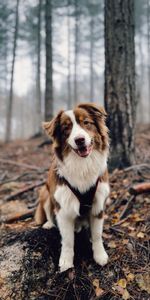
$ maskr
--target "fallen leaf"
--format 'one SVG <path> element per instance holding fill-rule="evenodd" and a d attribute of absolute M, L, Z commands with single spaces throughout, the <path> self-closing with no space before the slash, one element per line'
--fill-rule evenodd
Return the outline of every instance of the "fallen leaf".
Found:
<path fill-rule="evenodd" d="M 130 273 L 126 275 L 127 281 L 129 282 L 134 280 L 135 276 L 133 273 Z"/>
<path fill-rule="evenodd" d="M 99 279 L 95 279 L 94 278 L 93 283 L 94 288 L 99 288 Z"/>
<path fill-rule="evenodd" d="M 139 232 L 137 235 L 138 238 L 144 238 L 144 233 L 143 232 Z"/>
<path fill-rule="evenodd" d="M 121 286 L 122 288 L 126 288 L 127 282 L 125 278 L 120 279 L 117 283 L 117 285 Z"/>
<path fill-rule="evenodd" d="M 123 295 L 124 291 L 124 290 L 121 286 L 117 285 L 111 289 L 116 290 L 117 290 L 117 292 L 121 295 Z"/>
<path fill-rule="evenodd" d="M 127 239 L 123 239 L 122 244 L 123 242 L 123 246 L 124 245 L 128 244 L 129 240 Z"/>
<path fill-rule="evenodd" d="M 104 294 L 104 290 L 100 288 L 99 283 L 99 279 L 94 279 L 93 282 L 93 284 L 95 291 L 96 296 L 99 297 Z"/>
<path fill-rule="evenodd" d="M 115 242 L 115 240 L 114 242 L 113 240 L 109 242 L 108 245 L 109 248 L 116 248 L 117 246 Z"/>
<path fill-rule="evenodd" d="M 130 299 L 130 295 L 128 291 L 126 290 L 128 289 L 124 289 L 124 292 L 122 296 L 122 299 L 126 300 Z"/>
<path fill-rule="evenodd" d="M 136 236 L 136 232 L 133 231 L 129 233 L 129 236 L 134 237 Z"/>
<path fill-rule="evenodd" d="M 137 283 L 141 290 L 145 290 L 146 291 L 150 294 L 150 273 L 146 273 L 142 274 L 137 274 L 135 277 L 135 279 Z"/>
<path fill-rule="evenodd" d="M 123 227 L 129 227 L 130 223 L 128 222 L 124 222 L 120 225 Z"/>

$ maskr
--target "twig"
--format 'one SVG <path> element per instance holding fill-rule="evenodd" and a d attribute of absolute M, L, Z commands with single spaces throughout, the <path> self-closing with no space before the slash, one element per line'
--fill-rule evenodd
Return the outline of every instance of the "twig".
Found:
<path fill-rule="evenodd" d="M 12 194 L 12 195 L 6 197 L 5 200 L 6 201 L 8 201 L 16 197 L 17 196 L 21 195 L 22 194 L 31 190 L 32 190 L 37 187 L 45 184 L 46 180 L 44 180 L 39 182 L 38 182 L 27 187 L 17 192 Z"/>
<path fill-rule="evenodd" d="M 135 195 L 134 195 L 132 196 L 131 196 L 124 208 L 121 214 L 120 215 L 120 219 L 119 217 L 120 220 L 124 219 L 124 218 L 127 214 L 129 210 L 130 210 L 132 205 L 132 201 L 135 199 Z"/>
<path fill-rule="evenodd" d="M 123 219 L 112 225 L 110 226 L 112 227 L 120 225 L 129 219 L 130 216 L 127 216 L 127 217 Z"/>
<path fill-rule="evenodd" d="M 0 185 L 3 185 L 7 183 L 16 181 L 21 178 L 28 174 L 29 173 L 24 173 L 22 174 L 21 174 L 13 178 L 10 178 L 4 181 L 0 182 Z"/>
<path fill-rule="evenodd" d="M 131 170 L 143 168 L 147 168 L 150 169 L 150 164 L 136 164 L 138 165 L 133 165 L 122 170 L 126 172 L 127 172 Z"/>
<path fill-rule="evenodd" d="M 21 167 L 30 169 L 35 170 L 41 171 L 41 168 L 36 166 L 23 163 L 16 162 L 11 160 L 0 158 L 0 162 L 5 163 L 3 164 L 8 164 L 15 165 Z"/>

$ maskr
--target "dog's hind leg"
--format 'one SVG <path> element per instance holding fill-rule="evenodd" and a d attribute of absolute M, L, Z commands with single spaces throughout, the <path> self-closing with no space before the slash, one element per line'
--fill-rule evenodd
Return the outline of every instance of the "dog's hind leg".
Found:
<path fill-rule="evenodd" d="M 54 226 L 53 219 L 51 214 L 50 199 L 48 198 L 44 204 L 44 210 L 46 217 L 47 221 L 48 222 L 44 223 L 43 228 L 48 229 L 52 228 Z"/>
<path fill-rule="evenodd" d="M 41 225 L 44 224 L 43 227 L 49 229 L 54 226 L 53 221 L 52 215 L 51 213 L 51 209 L 50 196 L 49 191 L 48 191 L 46 186 L 43 186 L 40 191 L 39 196 L 39 202 L 38 206 L 36 210 L 35 216 L 35 220 L 37 225 Z"/>

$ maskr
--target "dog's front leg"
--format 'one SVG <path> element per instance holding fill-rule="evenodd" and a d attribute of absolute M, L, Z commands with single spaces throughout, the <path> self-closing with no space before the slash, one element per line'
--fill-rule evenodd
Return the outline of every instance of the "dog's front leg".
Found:
<path fill-rule="evenodd" d="M 67 270 L 68 269 L 73 267 L 74 251 L 74 219 L 70 217 L 65 214 L 64 213 L 62 209 L 61 208 L 57 215 L 57 221 L 60 232 L 61 233 L 62 241 L 61 255 L 60 256 L 59 263 L 60 271 L 63 272 Z"/>
<path fill-rule="evenodd" d="M 94 259 L 98 264 L 102 266 L 106 264 L 108 260 L 108 256 L 104 248 L 103 243 L 102 237 L 103 227 L 103 221 L 104 223 L 103 215 L 104 205 L 105 201 L 109 194 L 109 187 L 108 183 L 104 182 L 103 183 L 99 183 L 97 190 L 96 195 L 92 208 L 90 220 L 91 226 L 92 247 L 93 251 L 93 255 Z"/>

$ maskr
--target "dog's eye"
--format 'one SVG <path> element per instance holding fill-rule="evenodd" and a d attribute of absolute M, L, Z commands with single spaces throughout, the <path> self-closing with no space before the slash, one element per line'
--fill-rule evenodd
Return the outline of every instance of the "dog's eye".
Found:
<path fill-rule="evenodd" d="M 71 127 L 71 124 L 64 124 L 62 127 L 64 132 L 68 131 Z"/>
<path fill-rule="evenodd" d="M 94 123 L 86 119 L 83 121 L 83 124 L 86 126 L 90 126 L 94 125 Z"/>
<path fill-rule="evenodd" d="M 87 120 L 85 120 L 83 121 L 84 125 L 89 125 L 91 123 Z"/>

